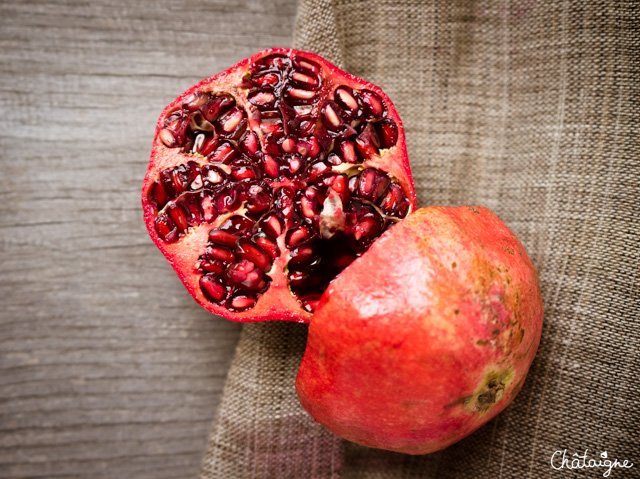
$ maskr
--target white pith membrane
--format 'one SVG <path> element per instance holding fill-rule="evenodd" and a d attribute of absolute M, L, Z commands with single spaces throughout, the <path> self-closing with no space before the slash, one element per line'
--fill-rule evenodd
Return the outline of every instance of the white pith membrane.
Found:
<path fill-rule="evenodd" d="M 249 310 L 268 288 L 275 273 L 274 260 L 286 250 L 287 260 L 285 268 L 289 289 L 306 311 L 313 312 L 319 298 L 334 277 L 367 249 L 385 230 L 408 214 L 410 203 L 398 182 L 384 171 L 362 166 L 365 160 L 381 154 L 397 142 L 398 130 L 383 100 L 371 90 L 356 90 L 327 81 L 321 66 L 305 58 L 276 54 L 254 62 L 233 95 L 228 92 L 198 92 L 185 99 L 181 106 L 168 113 L 158 139 L 168 148 L 180 148 L 185 156 L 185 163 L 162 171 L 147 193 L 149 200 L 157 209 L 155 228 L 161 240 L 170 243 L 178 242 L 193 229 L 205 224 L 211 228 L 207 245 L 193 268 L 200 276 L 199 287 L 208 301 L 234 312 Z"/>

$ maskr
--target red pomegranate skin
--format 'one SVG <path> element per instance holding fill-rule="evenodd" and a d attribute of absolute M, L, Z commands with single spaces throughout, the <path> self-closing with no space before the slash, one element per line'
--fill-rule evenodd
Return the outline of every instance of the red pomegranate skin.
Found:
<path fill-rule="evenodd" d="M 330 286 L 322 298 L 310 325 L 307 347 L 297 378 L 296 387 L 301 404 L 317 421 L 336 434 L 362 445 L 410 454 L 426 454 L 445 448 L 473 432 L 505 408 L 520 390 L 539 344 L 543 314 L 543 305 L 536 272 L 521 243 L 499 218 L 485 207 L 433 207 L 420 209 L 382 235 L 367 252 L 348 267 Z"/>

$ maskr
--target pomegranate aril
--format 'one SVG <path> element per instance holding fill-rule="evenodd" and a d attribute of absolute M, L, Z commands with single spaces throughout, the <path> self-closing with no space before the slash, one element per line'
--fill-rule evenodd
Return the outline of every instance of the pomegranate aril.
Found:
<path fill-rule="evenodd" d="M 268 154 L 265 154 L 263 158 L 263 169 L 267 175 L 273 178 L 278 178 L 280 169 L 278 159 Z"/>
<path fill-rule="evenodd" d="M 386 108 L 381 98 L 375 93 L 369 90 L 363 90 L 359 92 L 366 116 L 370 118 L 378 118 L 382 117 L 385 112 Z"/>
<path fill-rule="evenodd" d="M 331 168 L 324 162 L 320 161 L 312 164 L 307 173 L 307 178 L 309 182 L 314 182 L 322 175 L 326 173 L 331 171 Z"/>
<path fill-rule="evenodd" d="M 202 214 L 199 207 L 197 195 L 189 194 L 187 198 L 182 202 L 182 206 L 186 214 L 187 222 L 189 226 L 196 226 L 202 223 Z"/>
<path fill-rule="evenodd" d="M 308 271 L 300 270 L 294 270 L 289 273 L 288 278 L 289 284 L 291 288 L 297 290 L 314 288 L 320 285 L 323 279 L 318 275 Z"/>
<path fill-rule="evenodd" d="M 221 137 L 232 139 L 239 139 L 245 130 L 247 121 L 246 119 L 246 115 L 243 110 L 237 107 L 233 107 L 228 112 L 221 116 L 217 123 L 218 127 L 216 130 Z"/>
<path fill-rule="evenodd" d="M 317 75 L 321 70 L 320 66 L 314 62 L 310 60 L 298 57 L 293 57 L 293 64 L 296 69 L 304 71 L 308 73 L 308 74 L 312 74 Z"/>
<path fill-rule="evenodd" d="M 305 87 L 309 88 L 313 88 L 318 86 L 319 82 L 316 77 L 310 76 L 298 71 L 294 71 L 291 77 L 293 80 L 304 85 Z"/>
<path fill-rule="evenodd" d="M 242 236 L 249 236 L 251 233 L 255 224 L 256 223 L 252 220 L 243 216 L 236 215 L 229 218 L 222 223 L 219 228 L 220 230 L 235 234 Z"/>
<path fill-rule="evenodd" d="M 257 245 L 248 239 L 242 237 L 236 244 L 235 252 L 240 257 L 248 260 L 255 264 L 259 268 L 264 271 L 268 271 L 271 266 L 271 260 L 268 254 Z"/>
<path fill-rule="evenodd" d="M 212 165 L 205 165 L 202 169 L 201 174 L 203 181 L 203 185 L 207 188 L 211 188 L 219 186 L 225 183 L 228 179 L 228 175 L 220 168 L 216 166 Z"/>
<path fill-rule="evenodd" d="M 199 152 L 201 155 L 205 156 L 205 157 L 210 155 L 217 147 L 219 143 L 218 138 L 215 136 L 205 140 L 202 147 Z"/>
<path fill-rule="evenodd" d="M 200 110 L 205 119 L 210 122 L 214 122 L 218 118 L 221 113 L 231 106 L 235 105 L 235 101 L 232 97 L 225 95 L 221 95 L 214 97 L 201 107 Z"/>
<path fill-rule="evenodd" d="M 312 232 L 307 226 L 301 226 L 297 228 L 288 232 L 286 240 L 286 243 L 289 248 L 293 248 L 297 245 L 301 243 L 312 236 Z"/>
<path fill-rule="evenodd" d="M 273 240 L 265 236 L 259 236 L 254 238 L 255 243 L 263 249 L 268 254 L 272 261 L 276 259 L 279 256 L 280 252 L 275 240 Z"/>
<path fill-rule="evenodd" d="M 247 289 L 252 290 L 260 289 L 265 286 L 262 271 L 256 269 L 256 265 L 250 261 L 242 258 L 238 263 L 234 263 L 229 266 L 226 271 L 226 277 L 229 282 L 237 286 L 241 286 Z"/>
<path fill-rule="evenodd" d="M 392 119 L 386 118 L 374 124 L 377 134 L 381 148 L 389 148 L 394 147 L 398 140 L 398 128 L 395 122 Z"/>
<path fill-rule="evenodd" d="M 260 224 L 260 228 L 268 234 L 274 237 L 281 236 L 283 225 L 275 214 L 270 214 L 261 220 Z"/>
<path fill-rule="evenodd" d="M 379 141 L 373 127 L 369 122 L 365 126 L 356 138 L 355 143 L 356 148 L 359 154 L 365 159 L 371 158 L 379 153 Z"/>
<path fill-rule="evenodd" d="M 335 101 L 347 112 L 353 112 L 353 115 L 359 109 L 359 105 L 355 97 L 354 91 L 349 87 L 343 85 L 336 88 L 335 93 Z"/>
<path fill-rule="evenodd" d="M 230 163 L 239 156 L 239 152 L 228 142 L 221 142 L 217 147 L 215 151 L 210 155 L 209 160 L 212 163 L 219 163 L 228 164 Z"/>
<path fill-rule="evenodd" d="M 256 299 L 251 297 L 242 295 L 243 296 L 238 296 L 231 298 L 228 302 L 230 309 L 240 312 L 252 308 L 256 303 Z"/>
<path fill-rule="evenodd" d="M 188 227 L 187 217 L 184 211 L 181 206 L 175 204 L 168 207 L 168 214 L 171 219 L 175 224 L 179 231 L 186 231 Z"/>
<path fill-rule="evenodd" d="M 182 146 L 184 142 L 186 130 L 189 124 L 190 118 L 188 114 L 180 109 L 170 114 L 165 121 L 164 128 L 159 133 L 159 137 L 165 146 L 172 148 Z"/>
<path fill-rule="evenodd" d="M 320 300 L 321 294 L 309 294 L 298 298 L 302 305 L 304 309 L 308 312 L 313 313 L 316 309 L 318 305 Z"/>
<path fill-rule="evenodd" d="M 251 165 L 246 165 L 238 164 L 231 167 L 233 168 L 231 173 L 234 178 L 239 181 L 248 179 L 252 179 L 259 178 L 259 174 L 258 170 Z"/>
<path fill-rule="evenodd" d="M 291 218 L 294 212 L 294 193 L 292 189 L 287 187 L 281 187 L 276 190 L 274 194 L 274 198 L 275 210 L 280 212 L 283 217 L 287 219 Z"/>
<path fill-rule="evenodd" d="M 302 265 L 303 264 L 308 264 L 312 262 L 317 259 L 318 255 L 316 250 L 311 246 L 302 246 L 290 252 L 291 257 L 289 263 L 290 266 Z"/>
<path fill-rule="evenodd" d="M 343 163 L 342 158 L 341 158 L 337 155 L 334 153 L 330 153 L 326 159 L 326 161 L 330 164 L 334 166 L 337 166 Z"/>
<path fill-rule="evenodd" d="M 247 193 L 247 201 L 246 205 L 247 210 L 253 213 L 259 213 L 265 211 L 270 207 L 271 203 L 271 197 L 269 193 L 265 187 L 258 185 L 251 185 Z"/>
<path fill-rule="evenodd" d="M 150 193 L 149 198 L 151 202 L 155 204 L 158 209 L 162 209 L 166 204 L 170 200 L 166 192 L 164 185 L 159 181 L 155 181 L 150 189 Z"/>
<path fill-rule="evenodd" d="M 230 247 L 233 247 L 239 238 L 240 237 L 236 235 L 219 229 L 212 229 L 209 234 L 208 238 L 210 243 L 212 243 Z"/>
<path fill-rule="evenodd" d="M 340 151 L 341 158 L 346 162 L 353 164 L 358 163 L 358 159 L 356 155 L 354 143 L 350 141 L 343 141 L 338 144 L 336 149 Z"/>
<path fill-rule="evenodd" d="M 340 269 L 344 269 L 345 268 L 349 265 L 356 259 L 355 255 L 346 254 L 338 257 L 333 260 L 333 262 L 334 266 Z"/>
<path fill-rule="evenodd" d="M 219 282 L 214 276 L 206 274 L 202 276 L 199 281 L 200 288 L 206 298 L 211 301 L 218 302 L 224 299 L 226 295 L 226 290 Z"/>
<path fill-rule="evenodd" d="M 260 146 L 257 136 L 254 132 L 248 132 L 243 138 L 241 142 L 242 151 L 250 157 L 255 159 Z"/>
<path fill-rule="evenodd" d="M 207 247 L 207 255 L 212 258 L 224 262 L 231 262 L 235 260 L 235 255 L 230 251 L 222 247 L 212 246 Z"/>
<path fill-rule="evenodd" d="M 338 194 L 343 204 L 345 204 L 349 201 L 350 197 L 348 186 L 348 178 L 344 175 L 338 175 L 333 181 L 330 188 Z"/>
<path fill-rule="evenodd" d="M 251 78 L 252 82 L 256 85 L 261 86 L 272 85 L 270 86 L 276 85 L 280 80 L 280 76 L 275 73 L 267 73 L 260 76 L 255 76 Z"/>
<path fill-rule="evenodd" d="M 282 149 L 285 153 L 292 153 L 296 151 L 296 143 L 294 138 L 290 137 L 285 139 L 284 139 L 281 145 Z"/>
<path fill-rule="evenodd" d="M 215 205 L 214 200 L 208 192 L 202 192 L 200 199 L 200 205 L 203 216 L 203 221 L 210 223 L 217 218 L 217 211 Z"/>
<path fill-rule="evenodd" d="M 179 236 L 177 227 L 173 222 L 168 216 L 169 215 L 163 213 L 155 219 L 155 228 L 158 235 L 162 240 L 168 243 L 172 243 L 178 240 Z"/>
<path fill-rule="evenodd" d="M 306 90 L 298 88 L 292 88 L 287 91 L 287 95 L 291 101 L 297 102 L 308 103 L 314 99 L 316 95 L 316 92 L 311 90 Z"/>
<path fill-rule="evenodd" d="M 201 271 L 218 275 L 222 274 L 225 270 L 224 265 L 221 261 L 208 257 L 208 255 L 204 255 L 200 257 L 198 262 L 199 268 Z"/>
<path fill-rule="evenodd" d="M 338 130 L 344 124 L 343 120 L 341 116 L 341 109 L 336 103 L 332 102 L 328 102 L 322 109 L 322 119 L 325 126 L 331 130 Z"/>
<path fill-rule="evenodd" d="M 241 198 L 239 188 L 236 184 L 231 186 L 227 186 L 219 195 L 216 200 L 216 205 L 218 213 L 223 213 L 232 211 L 236 209 L 240 206 Z"/>
<path fill-rule="evenodd" d="M 182 109 L 189 112 L 194 112 L 199 110 L 206 104 L 211 100 L 211 96 L 208 92 L 198 91 L 189 96 L 183 101 L 182 105 Z"/>
<path fill-rule="evenodd" d="M 248 97 L 248 101 L 260 109 L 263 108 L 273 108 L 276 103 L 276 97 L 273 92 L 269 91 L 256 91 Z"/>

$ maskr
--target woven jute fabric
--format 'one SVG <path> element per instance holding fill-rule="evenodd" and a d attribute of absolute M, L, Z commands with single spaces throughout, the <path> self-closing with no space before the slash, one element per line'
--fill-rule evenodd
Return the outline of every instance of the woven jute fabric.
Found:
<path fill-rule="evenodd" d="M 382 87 L 394 102 L 404 122 L 412 168 L 420 205 L 483 205 L 493 210 L 521 239 L 539 273 L 545 306 L 545 320 L 540 348 L 525 385 L 513 404 L 473 435 L 443 451 L 425 456 L 410 456 L 362 447 L 343 441 L 316 424 L 298 405 L 294 388 L 295 374 L 304 350 L 307 327 L 293 324 L 253 324 L 245 326 L 203 462 L 201 478 L 479 478 L 602 477 L 603 469 L 552 469 L 550 459 L 555 450 L 591 455 L 630 460 L 635 467 L 613 471 L 612 477 L 640 477 L 640 192 L 639 91 L 640 15 L 637 2 L 534 1 L 391 1 L 303 0 L 299 6 L 294 46 L 317 53 L 347 70 Z"/>

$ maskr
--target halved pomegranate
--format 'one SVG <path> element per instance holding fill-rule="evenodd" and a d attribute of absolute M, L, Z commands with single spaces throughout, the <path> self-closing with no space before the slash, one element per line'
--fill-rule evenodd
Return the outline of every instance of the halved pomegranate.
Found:
<path fill-rule="evenodd" d="M 285 320 L 307 322 L 327 285 L 386 230 L 416 208 L 414 185 L 408 163 L 403 126 L 390 99 L 377 87 L 343 71 L 314 54 L 287 49 L 268 49 L 187 90 L 164 110 L 158 122 L 149 165 L 142 192 L 144 215 L 150 236 L 174 268 L 193 297 L 209 311 L 236 321 Z"/>

